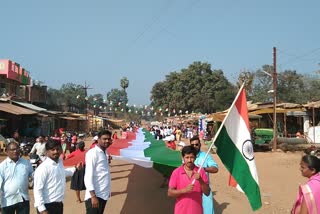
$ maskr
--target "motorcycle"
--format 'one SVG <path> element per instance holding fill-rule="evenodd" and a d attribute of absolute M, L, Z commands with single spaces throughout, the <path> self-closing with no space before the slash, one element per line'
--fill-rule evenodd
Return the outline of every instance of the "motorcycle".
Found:
<path fill-rule="evenodd" d="M 30 152 L 32 148 L 32 143 L 28 142 L 21 142 L 20 147 L 21 154 L 24 156 L 27 156 Z"/>
<path fill-rule="evenodd" d="M 34 171 L 35 171 L 38 166 L 40 165 L 41 161 L 40 157 L 37 154 L 33 153 L 35 154 L 30 154 L 29 158 L 30 158 L 29 160 L 32 166 Z M 34 184 L 34 180 L 31 176 L 29 179 L 28 185 L 29 189 L 32 189 Z"/>

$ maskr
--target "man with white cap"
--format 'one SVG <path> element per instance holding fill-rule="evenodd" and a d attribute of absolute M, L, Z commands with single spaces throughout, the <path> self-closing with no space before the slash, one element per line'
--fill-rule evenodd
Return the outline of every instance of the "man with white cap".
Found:
<path fill-rule="evenodd" d="M 180 152 L 185 145 L 186 147 L 186 144 L 182 141 L 181 140 L 178 144 L 178 149 Z"/>
<path fill-rule="evenodd" d="M 98 136 L 94 136 L 93 140 L 92 138 L 93 143 L 91 144 L 90 149 L 95 147 L 95 146 L 98 142 Z"/>

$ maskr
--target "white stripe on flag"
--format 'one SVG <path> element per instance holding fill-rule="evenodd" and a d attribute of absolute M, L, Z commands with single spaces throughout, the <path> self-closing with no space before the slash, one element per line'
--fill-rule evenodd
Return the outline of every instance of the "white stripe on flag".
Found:
<path fill-rule="evenodd" d="M 235 105 L 230 111 L 229 115 L 225 122 L 225 126 L 228 134 L 233 143 L 234 143 L 241 154 L 243 154 L 242 151 L 242 143 L 249 139 L 251 139 L 251 136 L 249 131 L 243 119 L 239 113 Z M 259 184 L 258 179 L 258 177 L 255 163 L 256 162 L 247 160 L 244 156 L 244 159 L 247 163 L 249 167 L 251 173 L 253 177 L 257 184 Z M 240 124 L 238 125 L 233 125 L 235 124 Z"/>

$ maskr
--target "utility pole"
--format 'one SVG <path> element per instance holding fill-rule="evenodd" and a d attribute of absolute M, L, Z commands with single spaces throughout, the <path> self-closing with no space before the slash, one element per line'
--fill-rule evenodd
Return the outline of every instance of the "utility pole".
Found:
<path fill-rule="evenodd" d="M 85 101 L 85 105 L 86 107 L 85 111 L 87 123 L 88 126 L 88 105 L 87 90 L 89 89 L 93 89 L 89 87 L 89 84 L 88 86 L 85 80 L 85 85 L 81 88 L 83 89 L 85 94 L 85 99 L 84 97 Z"/>
<path fill-rule="evenodd" d="M 277 148 L 277 115 L 276 108 L 277 98 L 276 96 L 277 80 L 276 61 L 276 47 L 273 47 L 273 137 L 272 150 L 275 152 Z"/>

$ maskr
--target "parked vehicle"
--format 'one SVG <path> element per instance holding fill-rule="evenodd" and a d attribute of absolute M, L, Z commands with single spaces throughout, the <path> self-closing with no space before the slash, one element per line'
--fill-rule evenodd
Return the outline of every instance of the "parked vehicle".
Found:
<path fill-rule="evenodd" d="M 256 128 L 252 130 L 252 138 L 254 145 L 269 145 L 273 138 L 273 129 L 271 128 Z"/>
<path fill-rule="evenodd" d="M 26 141 L 20 143 L 20 149 L 21 153 L 23 156 L 27 156 L 30 152 L 33 146 L 34 145 L 30 142 L 24 142 Z"/>
<path fill-rule="evenodd" d="M 84 132 L 83 133 L 79 133 L 78 136 L 80 139 L 84 139 L 85 138 L 87 134 Z"/>

